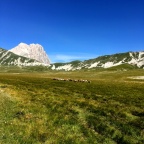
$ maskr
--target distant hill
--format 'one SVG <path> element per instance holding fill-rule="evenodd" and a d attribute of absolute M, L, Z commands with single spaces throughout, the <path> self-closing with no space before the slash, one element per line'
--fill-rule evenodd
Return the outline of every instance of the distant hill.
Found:
<path fill-rule="evenodd" d="M 96 68 L 113 68 L 111 67 L 120 68 L 126 69 L 126 68 L 130 69 L 135 68 L 144 68 L 144 51 L 140 51 L 142 52 L 135 52 L 119 53 L 111 55 L 106 55 L 102 56 L 92 59 L 86 60 L 82 62 L 83 61 L 75 61 L 67 63 L 59 63 L 51 64 L 50 68 L 53 70 L 63 70 L 67 71 L 72 70 L 91 69 Z"/>

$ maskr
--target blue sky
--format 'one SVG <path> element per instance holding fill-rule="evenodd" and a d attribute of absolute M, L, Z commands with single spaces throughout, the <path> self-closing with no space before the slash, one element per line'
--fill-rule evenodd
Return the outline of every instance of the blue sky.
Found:
<path fill-rule="evenodd" d="M 78 59 L 81 60 L 92 58 L 102 55 L 111 54 L 130 51 L 140 51 L 144 50 L 144 0 L 0 0 L 0 47 L 4 48 L 8 50 L 16 46 L 21 42 L 28 43 L 26 44 L 34 43 L 38 43 L 42 45 L 47 53 L 49 57 L 52 62 L 65 62 Z"/>

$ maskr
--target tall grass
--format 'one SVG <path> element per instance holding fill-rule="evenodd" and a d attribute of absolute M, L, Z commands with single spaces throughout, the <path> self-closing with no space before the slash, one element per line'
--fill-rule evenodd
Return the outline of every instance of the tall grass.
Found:
<path fill-rule="evenodd" d="M 44 143 L 48 144 L 57 143 L 90 143 L 125 144 L 134 144 L 138 143 L 140 144 L 144 143 L 144 90 L 144 81 L 131 80 L 126 77 L 132 76 L 143 75 L 143 70 L 133 70 L 128 72 L 118 71 L 111 71 L 63 72 L 52 73 L 52 72 L 45 73 L 5 74 L 0 73 L 0 84 L 1 82 L 0 91 L 1 89 L 0 98 L 1 96 L 0 105 L 0 143 L 12 143 L 16 144 L 33 143 L 39 144 Z M 92 81 L 91 83 L 80 83 L 60 81 L 55 81 L 51 79 L 55 77 L 81 79 L 88 79 Z"/>

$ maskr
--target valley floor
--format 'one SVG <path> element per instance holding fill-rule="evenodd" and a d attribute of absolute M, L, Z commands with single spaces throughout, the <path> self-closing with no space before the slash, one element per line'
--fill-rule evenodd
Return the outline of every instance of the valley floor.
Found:
<path fill-rule="evenodd" d="M 13 143 L 14 144 L 39 144 L 43 143 L 47 144 L 64 143 L 70 144 L 74 143 L 83 144 L 91 143 L 100 144 L 144 144 L 144 79 L 132 79 L 132 77 L 144 76 L 144 70 L 113 71 L 94 70 L 92 71 L 58 72 L 50 72 L 40 73 L 36 72 L 22 73 L 17 72 L 13 73 L 0 73 L 0 143 L 5 144 Z M 82 79 L 91 81 L 91 83 L 83 82 L 66 81 L 52 80 L 55 78 L 79 80 Z"/>

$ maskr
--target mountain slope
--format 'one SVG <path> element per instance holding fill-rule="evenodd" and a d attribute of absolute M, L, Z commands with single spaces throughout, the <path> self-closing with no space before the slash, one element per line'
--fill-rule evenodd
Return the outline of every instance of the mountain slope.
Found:
<path fill-rule="evenodd" d="M 36 66 L 40 65 L 44 66 L 48 66 L 49 69 L 54 70 L 63 70 L 68 71 L 72 70 L 91 69 L 99 68 L 120 69 L 127 69 L 140 68 L 144 68 L 144 51 L 138 52 L 133 52 L 121 53 L 110 55 L 101 56 L 94 59 L 91 59 L 83 61 L 74 61 L 67 63 L 55 63 L 50 65 L 42 63 L 34 59 L 32 59 L 21 56 L 15 54 L 10 51 L 5 50 L 1 48 L 0 49 L 0 65 L 17 66 Z"/>
<path fill-rule="evenodd" d="M 50 68 L 53 70 L 67 70 L 65 71 L 74 70 L 86 69 L 97 68 L 108 68 L 125 64 L 130 65 L 132 65 L 139 68 L 144 68 L 144 51 L 140 51 L 142 52 L 133 52 L 121 53 L 110 55 L 101 56 L 94 59 L 86 60 L 82 62 L 80 61 L 75 61 L 68 63 L 60 63 L 52 64 Z"/>
<path fill-rule="evenodd" d="M 0 48 L 0 65 L 13 66 L 30 66 L 41 65 L 43 64 L 39 62 L 36 60 L 32 59 L 17 55 L 13 53 L 2 48 Z"/>
<path fill-rule="evenodd" d="M 50 61 L 46 53 L 41 45 L 37 44 L 32 44 L 28 45 L 24 43 L 20 43 L 19 45 L 12 49 L 10 51 L 18 55 L 26 57 L 32 59 L 34 59 L 42 63 L 47 64 L 49 65 L 50 63 Z"/>

